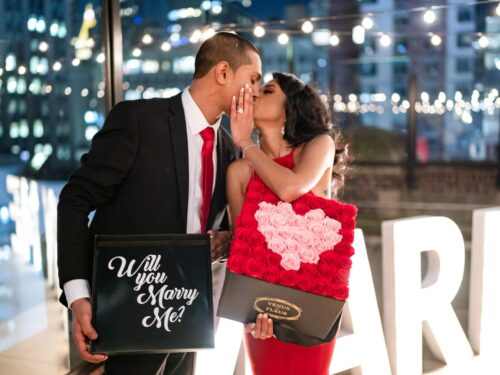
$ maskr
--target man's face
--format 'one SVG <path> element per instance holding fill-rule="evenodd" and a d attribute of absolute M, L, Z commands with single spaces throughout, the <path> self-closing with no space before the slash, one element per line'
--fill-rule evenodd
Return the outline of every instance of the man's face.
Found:
<path fill-rule="evenodd" d="M 252 92 L 255 99 L 259 94 L 259 86 L 262 75 L 261 70 L 261 61 L 259 55 L 255 52 L 250 50 L 246 52 L 250 60 L 250 64 L 245 64 L 240 66 L 235 72 L 228 88 L 230 96 L 230 98 L 234 95 L 238 98 L 239 91 L 245 84 L 249 84 L 252 88 Z M 230 105 L 230 100 L 229 100 L 227 109 L 225 112 L 229 115 Z"/>

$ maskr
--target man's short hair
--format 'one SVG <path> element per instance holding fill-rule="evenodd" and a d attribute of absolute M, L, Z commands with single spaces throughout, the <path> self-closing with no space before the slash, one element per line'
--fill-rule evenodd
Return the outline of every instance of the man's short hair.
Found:
<path fill-rule="evenodd" d="M 195 63 L 195 70 L 193 78 L 196 79 L 201 78 L 207 74 L 211 68 L 221 61 L 226 61 L 234 72 L 242 65 L 250 64 L 251 60 L 247 53 L 249 50 L 258 53 L 257 48 L 249 41 L 235 34 L 227 32 L 219 32 L 205 41 L 201 46 L 196 56 Z"/>

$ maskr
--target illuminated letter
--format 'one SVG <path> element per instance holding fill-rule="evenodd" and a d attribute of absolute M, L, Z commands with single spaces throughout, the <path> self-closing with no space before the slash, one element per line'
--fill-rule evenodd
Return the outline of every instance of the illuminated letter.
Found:
<path fill-rule="evenodd" d="M 341 329 L 354 333 L 338 336 L 329 373 L 336 373 L 351 369 L 352 374 L 375 375 L 390 375 L 391 373 L 378 306 L 363 234 L 362 229 L 356 229 L 354 243 L 355 254 L 352 258 L 352 266 L 349 283 L 350 293 L 348 301 L 344 308 Z"/>
<path fill-rule="evenodd" d="M 451 304 L 460 286 L 463 275 L 465 257 L 464 242 L 459 228 L 452 220 L 442 217 L 418 217 L 384 222 L 382 226 L 383 252 L 384 317 L 387 343 L 394 375 L 403 375 L 422 374 L 422 320 L 426 339 L 435 357 L 449 364 L 459 363 L 473 356 L 473 352 Z M 421 282 L 421 252 L 428 253 L 428 271 Z"/>
<path fill-rule="evenodd" d="M 471 259 L 471 273 L 469 305 L 469 333 L 472 346 L 474 350 L 487 360 L 495 359 L 496 363 L 500 354 L 500 300 L 499 296 L 500 276 L 500 207 L 487 209 L 475 210 L 473 216 L 472 248 Z"/>

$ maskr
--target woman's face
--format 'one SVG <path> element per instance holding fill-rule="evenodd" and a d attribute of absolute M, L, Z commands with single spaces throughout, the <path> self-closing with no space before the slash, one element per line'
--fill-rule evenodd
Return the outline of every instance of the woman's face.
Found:
<path fill-rule="evenodd" d="M 281 129 L 284 125 L 286 118 L 285 106 L 286 102 L 286 95 L 285 95 L 276 81 L 272 80 L 267 83 L 260 88 L 259 96 L 254 105 L 254 120 L 257 127 L 261 128 L 265 126 L 271 126 L 275 125 Z"/>

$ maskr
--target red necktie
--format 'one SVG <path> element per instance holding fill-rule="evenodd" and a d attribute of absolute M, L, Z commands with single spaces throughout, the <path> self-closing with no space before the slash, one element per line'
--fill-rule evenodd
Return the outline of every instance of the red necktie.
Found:
<path fill-rule="evenodd" d="M 202 194 L 201 224 L 201 233 L 205 233 L 207 229 L 207 224 L 210 207 L 214 174 L 213 157 L 213 152 L 215 133 L 213 127 L 208 127 L 201 131 L 200 134 L 204 141 L 202 149 L 202 167 L 201 172 Z"/>

